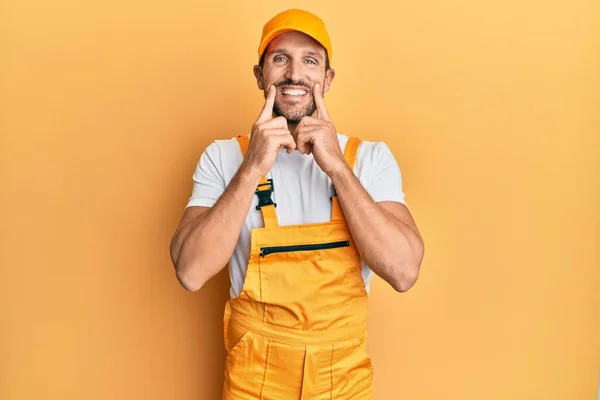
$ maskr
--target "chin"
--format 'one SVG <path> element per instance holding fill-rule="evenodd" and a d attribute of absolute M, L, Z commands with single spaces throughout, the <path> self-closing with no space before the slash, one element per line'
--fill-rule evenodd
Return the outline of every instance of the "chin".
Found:
<path fill-rule="evenodd" d="M 284 116 L 287 119 L 288 123 L 292 123 L 296 124 L 307 114 L 294 112 L 292 113 L 284 113 L 283 117 Z"/>
<path fill-rule="evenodd" d="M 312 115 L 314 111 L 313 107 L 309 104 L 298 107 L 288 107 L 282 108 L 275 104 L 274 111 L 277 116 L 283 116 L 289 123 L 293 124 L 297 124 L 303 117 Z"/>

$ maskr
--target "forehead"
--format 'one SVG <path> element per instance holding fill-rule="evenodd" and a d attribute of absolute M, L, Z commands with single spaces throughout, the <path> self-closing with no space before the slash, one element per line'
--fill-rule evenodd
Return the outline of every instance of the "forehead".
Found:
<path fill-rule="evenodd" d="M 295 31 L 286 32 L 275 37 L 269 44 L 265 52 L 266 53 L 279 49 L 285 49 L 289 51 L 304 51 L 317 52 L 323 55 L 326 53 L 324 47 L 317 41 L 311 37 L 303 33 Z"/>

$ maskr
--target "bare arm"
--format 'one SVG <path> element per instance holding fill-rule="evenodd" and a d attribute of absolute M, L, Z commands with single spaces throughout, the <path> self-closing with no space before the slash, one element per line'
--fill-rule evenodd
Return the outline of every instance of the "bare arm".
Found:
<path fill-rule="evenodd" d="M 417 279 L 424 251 L 424 245 L 415 223 L 407 207 L 403 204 L 391 201 L 375 203 L 357 179 L 348 165 L 331 175 L 331 177 L 346 219 L 361 256 L 373 271 L 392 286 L 397 291 L 404 292 L 414 285 Z"/>
<path fill-rule="evenodd" d="M 423 243 L 415 223 L 406 206 L 400 203 L 389 201 L 376 203 L 364 188 L 345 160 L 339 145 L 336 132 L 323 101 L 322 90 L 318 84 L 312 89 L 319 116 L 303 117 L 297 130 L 298 149 L 304 154 L 312 153 L 322 170 L 330 176 L 338 196 L 353 238 L 362 257 L 373 271 L 398 291 L 407 291 L 417 280 L 424 250 Z"/>
<path fill-rule="evenodd" d="M 280 149 L 285 148 L 291 153 L 297 146 L 288 128 L 286 119 L 282 117 L 272 118 L 274 101 L 276 93 L 275 87 L 270 87 L 264 108 L 253 127 L 247 155 L 235 176 L 212 208 L 202 207 L 190 207 L 185 211 L 181 221 L 172 238 L 170 249 L 171 258 L 179 281 L 184 288 L 193 291 L 199 290 L 206 282 L 224 268 L 230 260 L 233 253 L 259 181 L 271 168 Z"/>
<path fill-rule="evenodd" d="M 172 238 L 170 250 L 178 279 L 184 288 L 193 291 L 197 290 L 226 266 L 232 255 L 258 183 L 261 177 L 248 172 L 248 167 L 241 167 L 223 194 L 212 208 L 204 207 L 190 207 L 186 209 L 178 228 Z"/>

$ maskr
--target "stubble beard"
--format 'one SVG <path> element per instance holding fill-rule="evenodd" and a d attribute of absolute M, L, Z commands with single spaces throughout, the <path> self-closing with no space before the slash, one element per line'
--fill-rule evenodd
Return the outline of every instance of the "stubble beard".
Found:
<path fill-rule="evenodd" d="M 290 107 L 286 110 L 283 109 L 280 104 L 276 100 L 273 107 L 273 111 L 276 116 L 282 116 L 287 119 L 288 124 L 298 124 L 303 117 L 312 115 L 316 111 L 316 106 L 314 100 L 311 95 L 310 101 L 305 105 L 298 105 Z"/>

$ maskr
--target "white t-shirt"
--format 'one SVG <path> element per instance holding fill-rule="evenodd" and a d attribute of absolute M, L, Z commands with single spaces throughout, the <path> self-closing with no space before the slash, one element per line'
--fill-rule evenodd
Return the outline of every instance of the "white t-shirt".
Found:
<path fill-rule="evenodd" d="M 279 226 L 327 222 L 331 219 L 331 197 L 333 193 L 331 179 L 320 168 L 312 155 L 303 155 L 297 150 L 290 154 L 283 148 L 278 154 L 275 162 L 267 177 L 273 180 L 274 190 L 272 198 L 277 205 L 276 210 Z M 243 156 L 236 137 L 228 140 L 216 140 L 208 146 L 201 156 L 193 176 L 193 191 L 187 206 L 202 206 L 211 207 L 215 204 L 238 170 L 243 160 Z M 386 201 L 394 201 L 406 204 L 402 186 L 402 179 L 399 167 L 388 146 L 383 142 L 362 141 L 358 150 L 354 172 L 363 186 L 375 202 Z M 264 227 L 261 211 L 255 209 L 259 199 L 255 195 L 229 265 L 231 285 L 230 292 L 231 298 L 239 296 L 244 282 L 250 250 L 250 234 L 252 229 Z M 367 291 L 373 273 L 363 260 L 363 269 L 362 273 Z M 338 134 L 341 150 L 345 148 L 349 136 Z"/>

